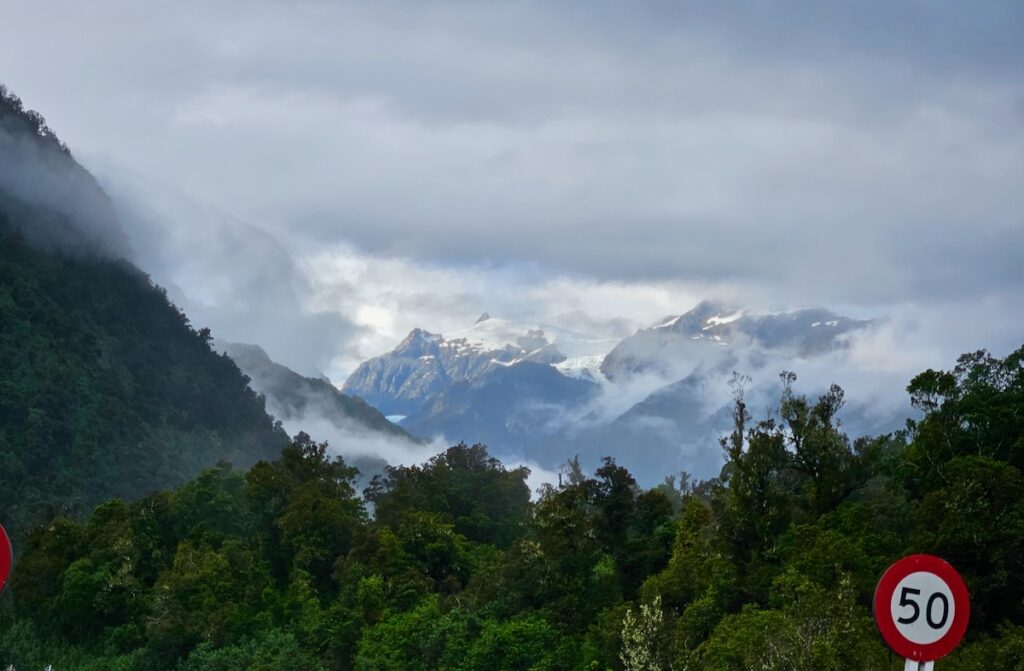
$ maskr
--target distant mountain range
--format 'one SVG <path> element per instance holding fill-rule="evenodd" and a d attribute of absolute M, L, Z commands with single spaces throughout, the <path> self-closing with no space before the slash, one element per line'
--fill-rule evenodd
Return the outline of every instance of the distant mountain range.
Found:
<path fill-rule="evenodd" d="M 541 370 L 553 369 L 557 375 L 548 380 L 556 385 L 561 377 L 594 382 L 591 366 L 616 343 L 612 340 L 592 338 L 551 326 L 519 323 L 491 317 L 485 313 L 472 327 L 444 336 L 416 328 L 392 351 L 364 362 L 346 380 L 342 391 L 362 398 L 388 415 L 415 416 L 436 411 L 438 398 L 461 385 L 480 388 L 483 381 L 492 377 L 507 381 L 514 379 L 518 374 L 498 371 L 512 368 L 528 376 L 544 375 Z M 584 394 L 587 385 L 569 385 Z M 538 368 L 520 364 L 537 364 Z"/>
<path fill-rule="evenodd" d="M 678 468 L 703 477 L 716 475 L 721 460 L 717 437 L 730 428 L 729 380 L 734 371 L 771 373 L 754 380 L 750 393 L 763 395 L 765 405 L 778 391 L 778 371 L 843 351 L 852 335 L 871 326 L 873 321 L 848 318 L 820 308 L 778 313 L 756 313 L 706 300 L 684 313 L 668 317 L 621 340 L 595 338 L 550 326 L 494 319 L 485 314 L 470 328 L 443 336 L 416 328 L 393 350 L 362 363 L 345 382 L 343 392 L 360 397 L 398 421 L 402 427 L 423 438 L 442 434 L 448 441 L 484 441 L 503 457 L 525 459 L 552 469 L 575 453 L 592 462 L 606 455 L 617 456 L 642 477 L 656 478 Z M 886 429 L 890 420 L 875 424 L 865 418 L 864 430 Z M 853 407 L 848 414 L 855 419 L 865 414 Z"/>

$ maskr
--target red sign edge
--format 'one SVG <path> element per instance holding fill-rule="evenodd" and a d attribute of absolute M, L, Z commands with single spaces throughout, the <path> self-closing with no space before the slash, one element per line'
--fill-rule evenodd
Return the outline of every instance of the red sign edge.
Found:
<path fill-rule="evenodd" d="M 0 525 L 0 592 L 3 591 L 9 578 L 13 564 L 13 549 L 8 535 L 2 525 Z"/>
<path fill-rule="evenodd" d="M 876 623 L 883 638 L 892 650 L 907 659 L 920 662 L 937 660 L 947 655 L 960 643 L 968 627 L 970 616 L 970 600 L 968 591 L 960 574 L 946 561 L 933 555 L 917 554 L 905 557 L 892 564 L 884 573 L 876 588 L 873 599 L 873 607 Z M 955 603 L 954 620 L 949 630 L 940 640 L 924 645 L 913 643 L 900 634 L 892 617 L 889 606 L 893 592 L 900 581 L 908 575 L 920 571 L 926 571 L 938 575 L 950 587 Z"/>

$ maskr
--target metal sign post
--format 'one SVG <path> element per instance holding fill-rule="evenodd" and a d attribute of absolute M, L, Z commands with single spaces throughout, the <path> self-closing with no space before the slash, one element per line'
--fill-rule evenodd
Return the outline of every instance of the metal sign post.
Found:
<path fill-rule="evenodd" d="M 913 661 L 908 659 L 906 662 L 904 671 L 934 671 L 934 661 L 922 662 Z"/>
<path fill-rule="evenodd" d="M 887 569 L 877 585 L 874 597 L 874 612 L 876 623 L 883 638 L 892 650 L 906 659 L 905 671 L 933 671 L 935 661 L 948 654 L 959 644 L 967 628 L 970 615 L 969 595 L 961 576 L 952 566 L 940 558 L 929 555 L 911 555 L 900 560 Z"/>

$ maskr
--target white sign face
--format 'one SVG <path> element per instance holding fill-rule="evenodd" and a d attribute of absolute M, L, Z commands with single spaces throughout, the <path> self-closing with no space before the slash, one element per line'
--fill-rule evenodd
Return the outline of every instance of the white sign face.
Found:
<path fill-rule="evenodd" d="M 926 645 L 936 642 L 948 632 L 954 620 L 955 606 L 952 591 L 945 581 L 935 574 L 930 572 L 921 571 L 908 574 L 898 583 L 892 595 L 890 606 L 892 618 L 898 631 L 907 639 L 915 644 Z"/>

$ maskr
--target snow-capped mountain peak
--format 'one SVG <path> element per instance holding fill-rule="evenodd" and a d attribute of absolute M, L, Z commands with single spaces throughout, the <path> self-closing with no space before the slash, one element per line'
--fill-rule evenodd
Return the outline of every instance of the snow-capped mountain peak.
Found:
<path fill-rule="evenodd" d="M 757 313 L 711 301 L 702 301 L 682 315 L 666 318 L 656 325 L 643 329 L 618 344 L 603 361 L 600 369 L 609 379 L 645 372 L 677 372 L 691 362 L 705 357 L 705 346 L 729 347 L 739 343 L 760 350 L 787 350 L 801 356 L 817 354 L 845 346 L 842 335 L 865 326 L 871 322 L 845 318 L 824 309 L 804 309 L 779 313 Z"/>
<path fill-rule="evenodd" d="M 416 328 L 392 351 L 362 363 L 348 379 L 343 388 L 349 393 L 360 396 L 388 413 L 411 414 L 425 403 L 430 395 L 453 384 L 476 380 L 496 366 L 507 367 L 523 362 L 558 366 L 558 371 L 569 377 L 587 378 L 618 340 L 591 337 L 547 324 L 524 322 L 492 317 L 485 312 L 472 326 L 442 335 Z"/>
<path fill-rule="evenodd" d="M 706 326 L 705 328 L 731 323 L 739 319 L 743 316 L 744 312 L 743 310 L 737 310 L 731 314 L 724 316 L 717 314 L 705 320 Z"/>

